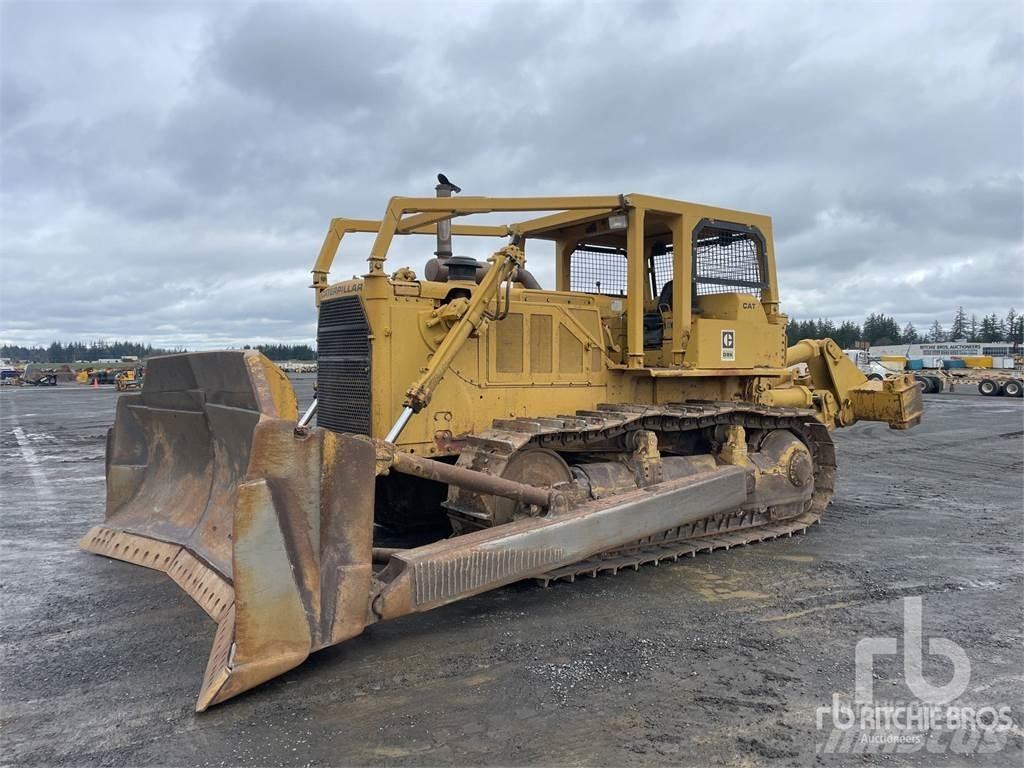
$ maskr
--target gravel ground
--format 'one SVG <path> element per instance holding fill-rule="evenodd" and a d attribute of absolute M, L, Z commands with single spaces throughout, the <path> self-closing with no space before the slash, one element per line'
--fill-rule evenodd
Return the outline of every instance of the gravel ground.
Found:
<path fill-rule="evenodd" d="M 212 622 L 163 574 L 78 552 L 75 541 L 103 515 L 103 449 L 117 394 L 68 384 L 53 389 L 5 388 L 0 392 L 0 537 L 4 549 L 0 569 L 0 753 L 3 764 L 106 765 L 608 765 L 913 764 L 1021 765 L 1024 761 L 1023 514 L 1024 401 L 960 394 L 927 396 L 925 424 L 905 434 L 866 422 L 836 433 L 840 475 L 835 504 L 807 535 L 551 588 L 518 584 L 431 612 L 373 626 L 359 638 L 319 653 L 299 668 L 200 716 L 192 711 L 214 630 Z M 989 753 L 943 741 L 942 751 L 839 756 L 822 750 L 830 731 L 816 728 L 816 709 L 854 691 L 854 645 L 867 636 L 902 637 L 904 597 L 922 597 L 924 637 L 946 637 L 966 649 L 972 675 L 957 705 L 1012 707 L 1013 724 Z M 896 654 L 875 660 L 875 698 L 910 699 L 901 659 Z M 937 686 L 949 679 L 952 666 L 926 653 L 924 673 Z M 307 396 L 308 379 L 296 385 Z"/>

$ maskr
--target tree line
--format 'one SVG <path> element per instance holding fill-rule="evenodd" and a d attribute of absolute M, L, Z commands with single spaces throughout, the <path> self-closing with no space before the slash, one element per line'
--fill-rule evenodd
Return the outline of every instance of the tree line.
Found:
<path fill-rule="evenodd" d="M 119 359 L 134 356 L 142 360 L 152 356 L 189 351 L 183 347 L 168 349 L 138 342 L 124 341 L 63 342 L 55 341 L 47 346 L 24 346 L 7 344 L 0 346 L 0 357 L 27 362 L 56 364 L 80 362 L 95 362 L 102 359 Z M 259 345 L 245 345 L 243 349 L 258 349 L 270 359 L 275 361 L 296 360 L 313 362 L 316 358 L 316 350 L 308 344 L 263 344 Z"/>
<path fill-rule="evenodd" d="M 93 362 L 102 359 L 118 359 L 128 356 L 134 356 L 140 359 L 150 356 L 185 351 L 184 348 L 168 349 L 156 348 L 149 344 L 129 341 L 93 341 L 88 343 L 75 341 L 64 343 L 55 340 L 48 347 L 38 346 L 28 347 L 16 345 L 3 345 L 0 349 L 0 356 L 17 360 L 40 363 L 71 363 L 80 361 Z"/>
<path fill-rule="evenodd" d="M 854 348 L 859 341 L 878 346 L 966 340 L 972 343 L 992 343 L 1003 342 L 1018 346 L 1024 344 L 1024 315 L 1018 314 L 1012 307 L 1003 318 L 995 313 L 979 318 L 976 314 L 968 314 L 961 305 L 954 314 L 950 324 L 945 326 L 936 320 L 922 333 L 910 321 L 901 327 L 896 319 L 881 313 L 868 315 L 862 324 L 847 320 L 837 324 L 830 319 L 791 320 L 787 328 L 787 337 L 789 345 L 806 338 L 831 338 L 844 349 Z"/>
<path fill-rule="evenodd" d="M 255 346 L 245 345 L 244 349 L 256 348 L 272 361 L 315 361 L 317 357 L 316 349 L 306 344 L 296 344 L 292 345 L 282 344 L 264 344 Z"/>

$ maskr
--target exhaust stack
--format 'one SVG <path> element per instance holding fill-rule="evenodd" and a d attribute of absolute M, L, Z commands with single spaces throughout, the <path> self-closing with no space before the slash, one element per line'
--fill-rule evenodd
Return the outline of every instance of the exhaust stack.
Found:
<path fill-rule="evenodd" d="M 437 242 L 435 254 L 438 260 L 443 263 L 453 256 L 451 234 L 451 218 L 446 218 L 437 224 Z M 437 177 L 438 183 L 435 188 L 437 198 L 450 198 L 453 193 L 457 194 L 461 192 L 461 188 L 451 182 L 443 173 L 439 173 Z"/>

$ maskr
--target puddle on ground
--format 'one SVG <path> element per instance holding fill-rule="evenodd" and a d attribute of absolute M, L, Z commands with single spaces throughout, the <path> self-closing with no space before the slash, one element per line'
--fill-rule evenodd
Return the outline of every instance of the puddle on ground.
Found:
<path fill-rule="evenodd" d="M 805 563 L 811 563 L 817 561 L 817 557 L 813 555 L 786 555 L 781 554 L 777 555 L 772 555 L 771 558 L 785 561 Z"/>
<path fill-rule="evenodd" d="M 710 602 L 718 602 L 732 600 L 766 599 L 769 595 L 757 591 L 744 588 L 747 584 L 740 584 L 740 579 L 726 578 L 713 574 L 692 573 L 688 575 L 694 589 L 701 597 Z"/>

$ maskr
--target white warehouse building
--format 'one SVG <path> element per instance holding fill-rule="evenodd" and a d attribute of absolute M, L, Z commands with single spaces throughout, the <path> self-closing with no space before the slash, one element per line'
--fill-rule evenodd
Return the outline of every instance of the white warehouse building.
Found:
<path fill-rule="evenodd" d="M 913 344 L 907 344 L 876 346 L 870 347 L 869 354 L 873 357 L 888 355 L 903 356 L 909 358 L 940 358 L 947 359 L 965 357 L 988 356 L 995 358 L 1012 357 L 1014 353 L 1013 345 L 1007 342 L 973 343 L 956 341 L 958 342 L 924 342 Z"/>

